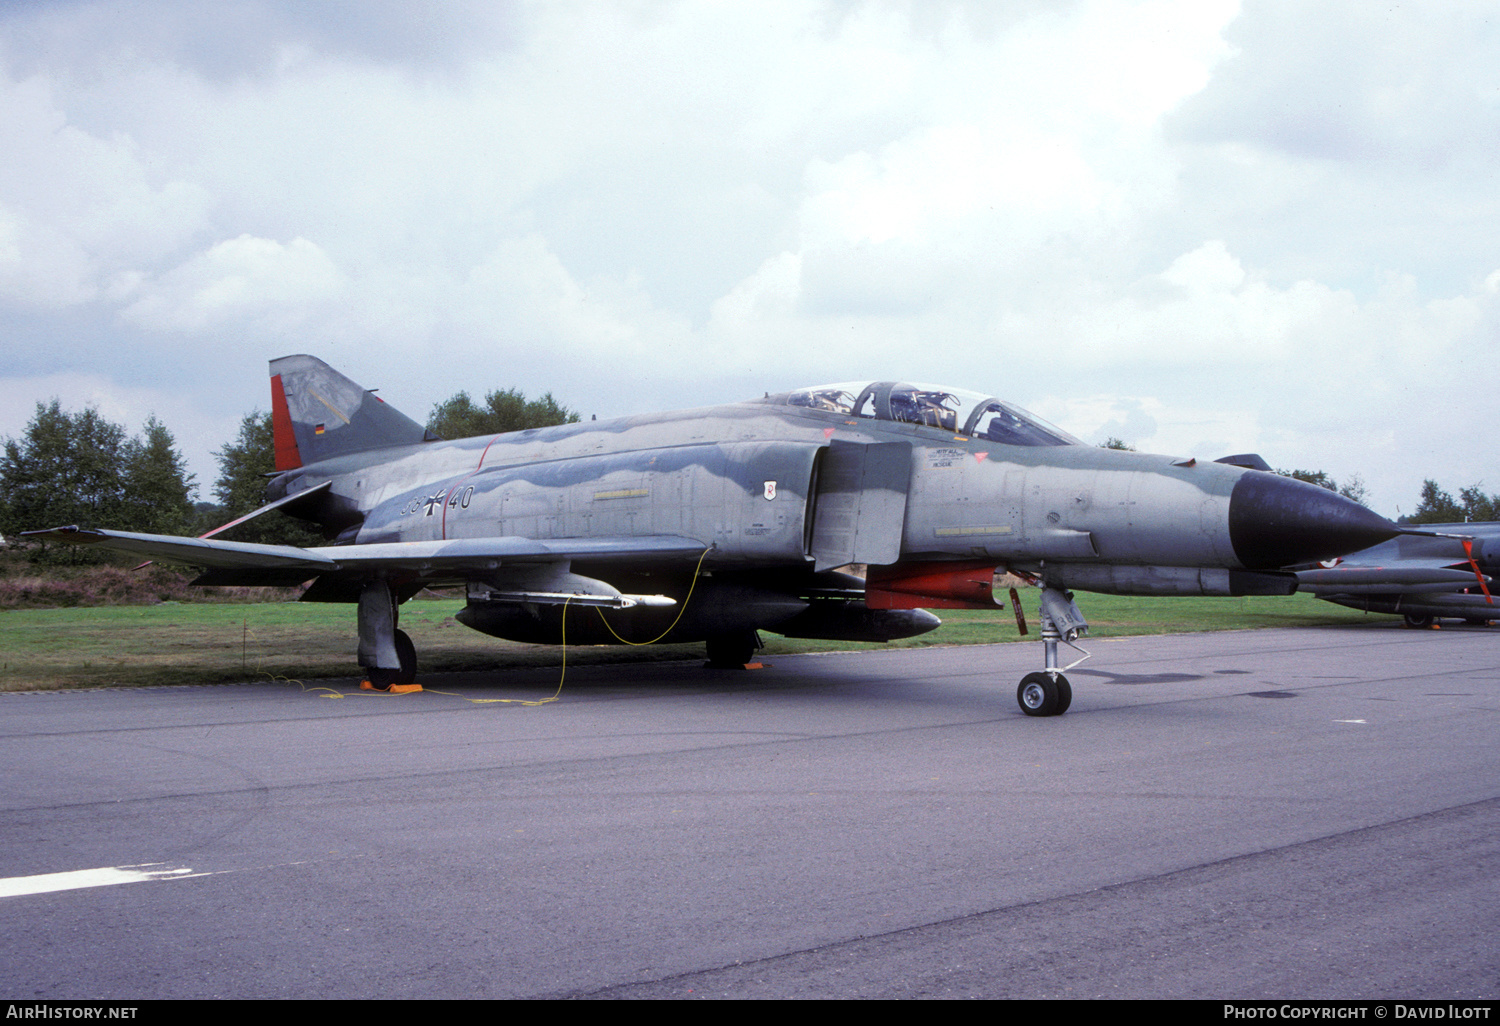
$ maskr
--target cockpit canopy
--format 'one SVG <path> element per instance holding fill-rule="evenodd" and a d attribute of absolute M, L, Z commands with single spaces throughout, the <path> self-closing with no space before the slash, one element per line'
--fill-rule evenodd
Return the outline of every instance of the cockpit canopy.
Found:
<path fill-rule="evenodd" d="M 848 417 L 860 417 L 924 425 L 969 438 L 978 438 L 1010 445 L 1031 446 L 1083 445 L 1082 441 L 1010 403 L 978 393 L 932 385 L 887 381 L 844 383 L 810 387 L 768 397 L 767 402 L 824 411 Z"/>

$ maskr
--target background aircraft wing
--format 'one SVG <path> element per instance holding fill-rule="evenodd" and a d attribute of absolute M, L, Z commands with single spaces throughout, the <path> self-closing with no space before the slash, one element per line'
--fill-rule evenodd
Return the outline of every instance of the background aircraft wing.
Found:
<path fill-rule="evenodd" d="M 1388 567 L 1354 566 L 1298 571 L 1299 590 L 1317 595 L 1329 593 L 1355 594 L 1393 592 L 1460 591 L 1478 584 L 1475 572 L 1469 569 L 1456 569 L 1445 566 L 1425 566 L 1396 564 Z"/>
<path fill-rule="evenodd" d="M 1486 548 L 1487 540 L 1493 547 L 1495 525 L 1424 525 L 1403 532 L 1401 536 L 1343 558 L 1333 567 L 1314 567 L 1297 571 L 1299 589 L 1319 596 L 1394 593 L 1407 594 L 1453 592 L 1491 583 L 1494 564 L 1493 553 Z"/>

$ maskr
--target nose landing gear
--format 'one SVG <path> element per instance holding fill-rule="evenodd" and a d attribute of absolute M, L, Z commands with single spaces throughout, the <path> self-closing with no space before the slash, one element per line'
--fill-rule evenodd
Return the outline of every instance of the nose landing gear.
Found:
<path fill-rule="evenodd" d="M 1072 688 L 1063 671 L 1074 668 L 1091 654 L 1072 642 L 1088 632 L 1088 625 L 1074 601 L 1072 593 L 1043 585 L 1041 606 L 1041 637 L 1044 647 L 1044 670 L 1027 674 L 1021 681 L 1017 690 L 1018 705 L 1027 716 L 1040 717 L 1061 715 L 1071 706 Z M 1064 667 L 1058 667 L 1058 643 L 1065 644 L 1082 653 L 1082 657 Z"/>

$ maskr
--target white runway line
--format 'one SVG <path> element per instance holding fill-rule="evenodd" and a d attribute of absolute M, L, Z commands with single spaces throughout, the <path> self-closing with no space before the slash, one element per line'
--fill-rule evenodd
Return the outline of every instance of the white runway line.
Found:
<path fill-rule="evenodd" d="M 164 864 L 154 863 L 137 866 L 109 867 L 0 879 L 0 897 L 7 897 L 166 879 L 180 878 L 196 874 L 189 868 L 150 868 Z"/>

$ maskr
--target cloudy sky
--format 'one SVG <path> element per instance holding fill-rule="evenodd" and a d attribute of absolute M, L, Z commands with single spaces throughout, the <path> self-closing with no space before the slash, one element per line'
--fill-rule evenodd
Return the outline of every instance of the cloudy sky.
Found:
<path fill-rule="evenodd" d="M 92 405 L 134 430 L 153 412 L 171 428 L 204 486 L 244 413 L 269 406 L 266 360 L 297 351 L 319 355 L 419 420 L 452 393 L 514 386 L 600 417 L 726 402 L 805 384 L 876 377 L 946 383 L 1011 398 L 1091 442 L 1113 434 L 1144 450 L 1207 458 L 1256 450 L 1274 466 L 1361 475 L 1378 512 L 1411 512 L 1422 480 L 1500 491 L 1491 405 L 1500 383 L 1500 14 L 1489 0 L 1413 4 L 1362 0 L 1007 0 L 1003 2 L 460 2 L 237 0 L 34 0 L 0 5 L 0 432 L 20 435 L 40 399 Z"/>

